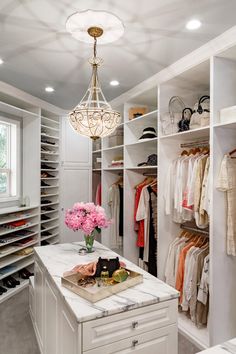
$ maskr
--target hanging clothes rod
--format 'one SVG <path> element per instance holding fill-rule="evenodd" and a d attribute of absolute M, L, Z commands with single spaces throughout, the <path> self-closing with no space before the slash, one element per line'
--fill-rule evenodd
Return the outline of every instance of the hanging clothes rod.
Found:
<path fill-rule="evenodd" d="M 149 173 L 145 172 L 144 174 L 143 172 L 143 176 L 145 176 L 156 177 L 157 175 L 157 173 Z"/>
<path fill-rule="evenodd" d="M 207 236 L 205 237 L 209 237 L 209 230 L 207 231 L 208 230 L 203 230 L 196 227 L 197 228 L 189 226 L 188 226 L 184 224 L 180 224 L 180 228 L 184 230 L 191 231 L 198 233 L 202 233 L 200 234 Z"/>
<path fill-rule="evenodd" d="M 209 140 L 201 140 L 203 141 L 199 141 L 184 143 L 180 144 L 181 149 L 182 148 L 195 147 L 208 147 L 209 145 Z"/>

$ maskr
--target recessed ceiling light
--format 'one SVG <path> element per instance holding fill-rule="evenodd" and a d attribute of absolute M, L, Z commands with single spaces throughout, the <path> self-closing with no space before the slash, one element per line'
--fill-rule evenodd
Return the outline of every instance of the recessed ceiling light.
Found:
<path fill-rule="evenodd" d="M 186 23 L 186 29 L 191 30 L 195 30 L 201 27 L 202 24 L 200 20 L 194 19 L 191 20 Z"/>
<path fill-rule="evenodd" d="M 53 92 L 54 92 L 54 88 L 49 86 L 45 88 L 45 91 L 50 93 Z"/>
<path fill-rule="evenodd" d="M 0 58 L 0 64 L 1 66 L 4 62 L 3 59 Z"/>
<path fill-rule="evenodd" d="M 113 81 L 110 81 L 110 85 L 113 86 L 118 86 L 119 85 L 119 81 L 115 80 L 111 80 Z"/>

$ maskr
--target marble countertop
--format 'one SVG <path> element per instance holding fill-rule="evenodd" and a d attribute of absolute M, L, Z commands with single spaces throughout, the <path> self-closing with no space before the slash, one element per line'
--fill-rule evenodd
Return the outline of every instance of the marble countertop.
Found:
<path fill-rule="evenodd" d="M 213 347 L 200 352 L 202 354 L 225 354 L 229 353 L 232 354 L 236 354 L 236 339 L 232 339 L 224 343 Z"/>
<path fill-rule="evenodd" d="M 141 307 L 173 299 L 178 298 L 179 294 L 177 291 L 160 280 L 154 277 L 137 266 L 95 241 L 95 252 L 82 256 L 77 251 L 85 244 L 81 242 L 70 244 L 61 244 L 34 248 L 36 256 L 40 260 L 46 271 L 51 277 L 62 296 L 79 323 L 95 319 Z M 140 284 L 105 299 L 99 301 L 94 304 L 86 300 L 61 286 L 61 277 L 65 271 L 70 271 L 75 265 L 88 263 L 97 260 L 99 256 L 106 258 L 112 258 L 119 256 L 120 260 L 124 261 L 127 268 L 143 274 L 144 281 Z"/>

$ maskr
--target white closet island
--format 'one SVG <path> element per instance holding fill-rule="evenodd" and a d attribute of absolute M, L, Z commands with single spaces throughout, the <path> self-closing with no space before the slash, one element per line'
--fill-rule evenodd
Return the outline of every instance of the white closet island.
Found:
<path fill-rule="evenodd" d="M 65 271 L 71 270 L 75 265 L 82 264 L 97 260 L 99 256 L 106 258 L 113 258 L 118 255 L 96 241 L 94 253 L 84 256 L 78 255 L 78 250 L 83 243 L 64 244 L 35 248 L 35 271 L 34 284 L 31 283 L 30 294 L 30 311 L 41 353 L 48 354 L 80 354 L 84 353 L 91 354 L 129 353 L 142 354 L 146 353 L 153 354 L 177 354 L 177 310 L 178 292 L 125 259 L 119 258 L 126 263 L 127 268 L 138 271 L 144 275 L 144 280 L 141 284 L 93 304 L 61 286 L 61 277 Z"/>

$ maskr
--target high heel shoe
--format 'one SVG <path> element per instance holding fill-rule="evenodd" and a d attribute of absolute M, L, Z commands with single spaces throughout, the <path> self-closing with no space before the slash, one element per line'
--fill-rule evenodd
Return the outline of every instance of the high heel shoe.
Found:
<path fill-rule="evenodd" d="M 0 287 L 0 292 L 4 293 L 7 292 L 7 289 L 1 286 Z"/>
<path fill-rule="evenodd" d="M 8 288 L 15 288 L 16 286 L 15 282 L 11 282 L 13 281 L 9 278 L 11 277 L 6 277 L 8 278 L 3 279 L 3 285 Z"/>

